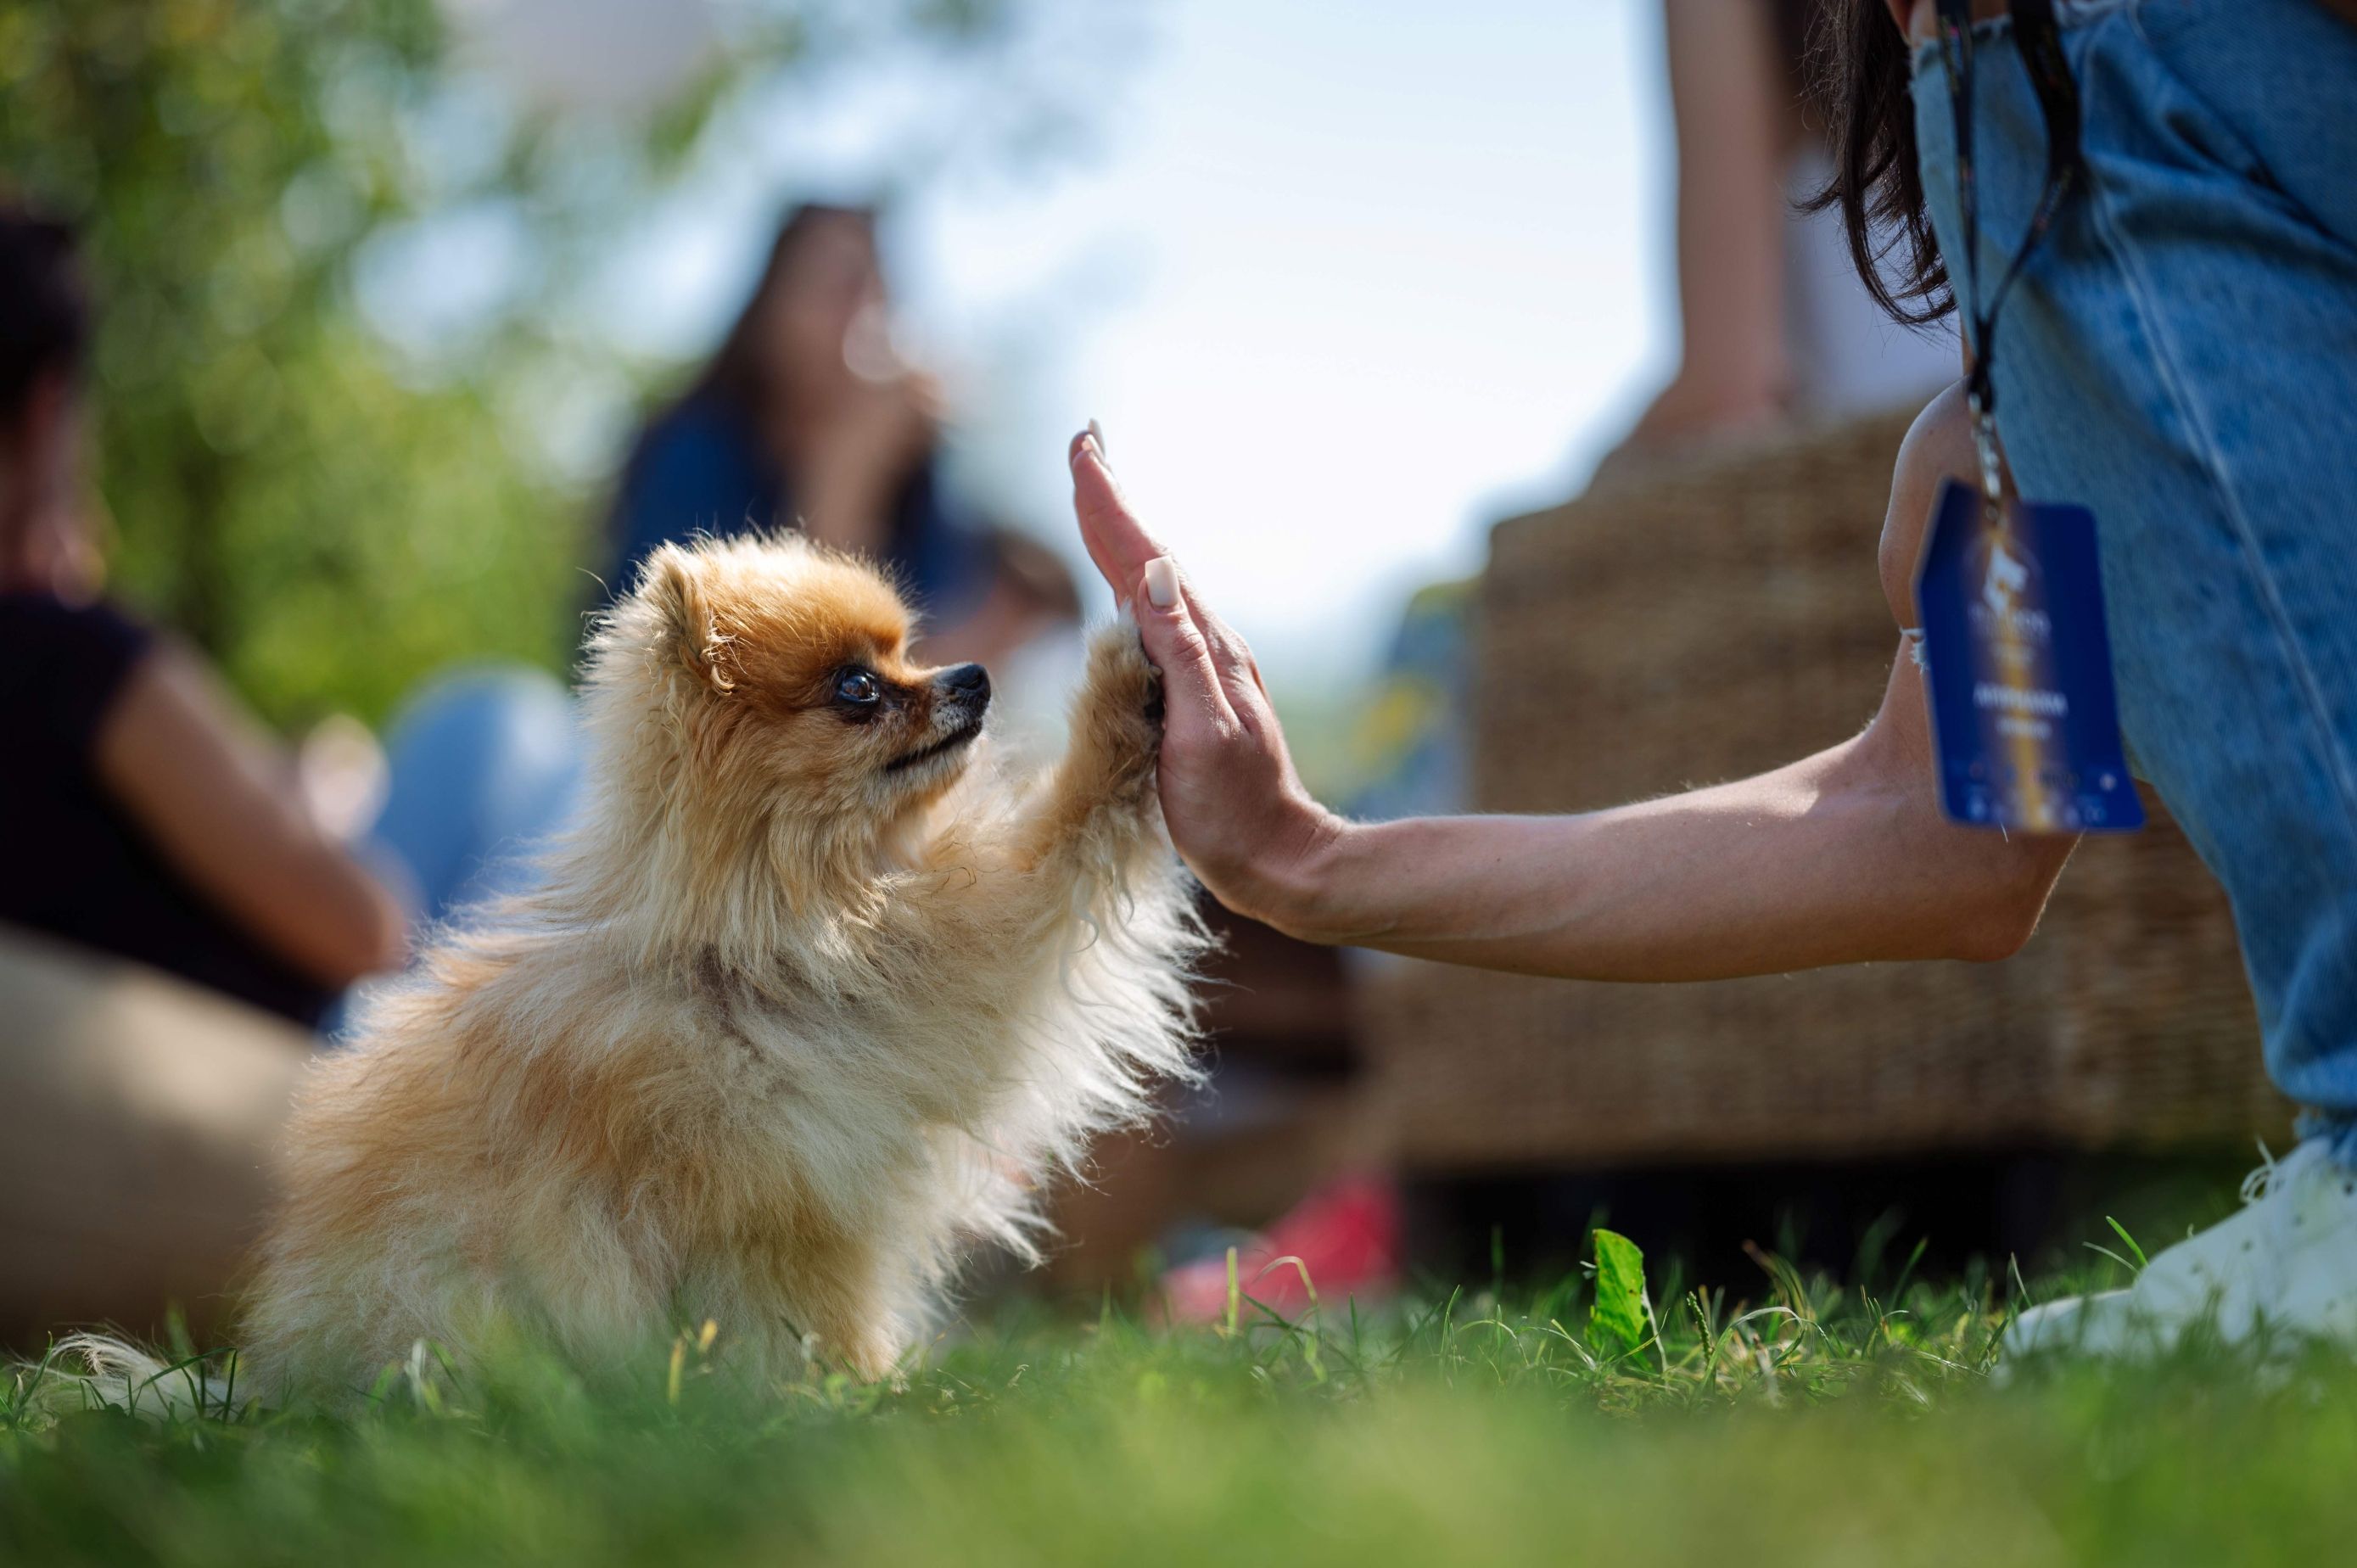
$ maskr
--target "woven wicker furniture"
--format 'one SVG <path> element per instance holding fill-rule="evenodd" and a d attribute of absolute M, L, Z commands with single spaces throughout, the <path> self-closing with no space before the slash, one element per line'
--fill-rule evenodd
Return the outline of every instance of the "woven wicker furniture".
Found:
<path fill-rule="evenodd" d="M 2040 1148 L 2162 1147 L 2282 1134 L 2290 1112 L 2263 1079 L 2255 1022 L 2224 898 L 2165 811 L 2149 797 L 2147 832 L 2083 843 L 2029 948 L 2004 964 L 1890 964 L 1699 985 L 1631 986 L 1537 980 L 1404 963 L 1374 972 L 1358 995 L 1375 1102 L 1410 1169 L 1435 1171 Z M 1479 596 L 1475 632 L 1473 787 L 1479 810 L 1536 812 L 1587 809 L 1763 769 L 1839 740 L 1873 713 L 1896 639 L 1873 556 L 1903 416 L 1799 435 L 1694 465 L 1597 487 L 1569 505 L 1499 524 Z"/>

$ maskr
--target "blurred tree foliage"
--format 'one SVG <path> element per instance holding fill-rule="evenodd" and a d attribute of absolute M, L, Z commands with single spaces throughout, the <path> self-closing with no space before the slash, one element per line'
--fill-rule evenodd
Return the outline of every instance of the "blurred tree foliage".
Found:
<path fill-rule="evenodd" d="M 339 707 L 376 721 L 419 677 L 457 657 L 515 657 L 559 669 L 571 658 L 597 556 L 585 534 L 589 499 L 558 482 L 515 434 L 517 402 L 551 384 L 553 329 L 523 302 L 448 362 L 417 365 L 371 330 L 352 282 L 371 243 L 438 209 L 495 203 L 530 229 L 544 274 L 582 252 L 587 232 L 675 171 L 731 82 L 808 53 L 808 18 L 785 3 L 700 79 L 659 102 L 573 136 L 520 109 L 463 121 L 454 175 L 447 101 L 468 91 L 435 0 L 0 0 L 0 181 L 83 228 L 102 312 L 91 392 L 115 588 L 208 650 L 270 719 L 296 725 Z M 983 33 L 1004 6 L 916 5 L 898 13 L 901 26 L 949 37 Z"/>
<path fill-rule="evenodd" d="M 445 43 L 430 0 L 71 0 L 14 5 L 0 16 L 0 156 L 20 192 L 81 222 L 102 308 L 92 386 L 100 486 L 117 533 L 111 550 L 117 587 L 206 648 L 268 715 L 285 723 L 346 704 L 375 718 L 416 677 L 461 650 L 557 662 L 569 645 L 566 579 L 581 558 L 575 521 L 508 448 L 479 383 L 408 386 L 352 306 L 348 263 L 373 231 L 411 209 L 396 118 L 404 89 L 435 69 Z"/>

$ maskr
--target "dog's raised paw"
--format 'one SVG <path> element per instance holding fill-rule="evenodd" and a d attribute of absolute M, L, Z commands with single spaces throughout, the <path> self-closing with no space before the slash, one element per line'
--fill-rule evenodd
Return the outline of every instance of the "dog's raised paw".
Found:
<path fill-rule="evenodd" d="M 1140 784 L 1149 774 L 1159 747 L 1165 707 L 1160 677 L 1146 655 L 1134 624 L 1125 618 L 1103 628 L 1092 639 L 1087 674 L 1077 713 L 1082 733 L 1104 747 L 1116 788 Z"/>

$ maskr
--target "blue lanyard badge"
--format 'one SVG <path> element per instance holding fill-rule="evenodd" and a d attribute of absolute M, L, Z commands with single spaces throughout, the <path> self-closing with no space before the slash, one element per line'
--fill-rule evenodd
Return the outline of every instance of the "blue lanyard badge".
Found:
<path fill-rule="evenodd" d="M 2120 744 L 2093 514 L 2082 506 L 2024 502 L 2005 493 L 1997 444 L 1993 370 L 1998 317 L 2014 281 L 2086 176 L 2080 152 L 2080 107 L 2050 0 L 2014 0 L 2009 8 L 2020 57 L 2040 106 L 2049 139 L 2046 181 L 2024 237 L 1992 290 L 1982 290 L 1973 120 L 1974 43 L 1969 0 L 1937 0 L 1941 50 L 1953 116 L 1963 254 L 1953 259 L 1973 362 L 1966 387 L 1979 471 L 1977 488 L 1949 479 L 1937 499 L 1916 585 L 1941 799 L 1947 816 L 1962 824 L 2042 833 L 2135 830 L 2145 820 Z"/>
<path fill-rule="evenodd" d="M 1993 511 L 1976 489 L 1951 478 L 1939 494 L 1916 585 L 1941 799 L 1947 816 L 1960 823 L 2038 833 L 2135 830 L 2145 818 L 2121 748 L 2100 577 L 2094 517 L 2085 507 L 2012 501 Z"/>

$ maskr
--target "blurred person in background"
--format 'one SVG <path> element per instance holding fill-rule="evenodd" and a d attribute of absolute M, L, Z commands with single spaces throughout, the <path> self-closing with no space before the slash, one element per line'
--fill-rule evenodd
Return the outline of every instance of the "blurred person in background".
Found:
<path fill-rule="evenodd" d="M 626 589 L 640 560 L 659 543 L 694 535 L 799 526 L 815 539 L 885 564 L 913 596 L 936 640 L 953 631 L 985 603 L 995 576 L 988 539 L 942 473 L 938 387 L 930 377 L 904 363 L 893 344 L 874 212 L 863 208 L 811 204 L 794 208 L 782 224 L 754 291 L 709 365 L 640 434 L 618 487 L 609 530 L 616 564 L 607 580 L 610 593 Z M 989 649 L 961 654 L 988 663 Z"/>
<path fill-rule="evenodd" d="M 165 970 L 310 1028 L 346 985 L 403 961 L 404 923 L 398 902 L 333 831 L 295 759 L 276 746 L 196 656 L 101 596 L 102 572 L 81 470 L 85 440 L 81 375 L 91 319 L 70 231 L 16 209 L 0 209 L 0 724 L 8 731 L 8 763 L 0 771 L 0 921 Z"/>
<path fill-rule="evenodd" d="M 1921 403 L 1953 375 L 1955 345 L 1947 331 L 1911 331 L 1887 317 L 1852 268 L 1840 213 L 1809 201 L 1833 173 L 1824 131 L 1807 112 L 1810 33 L 1825 7 L 1822 0 L 1662 0 L 1675 156 L 1674 257 L 1682 349 L 1679 366 L 1614 455 L 1618 460 L 1674 453 L 1710 438 L 1758 433 L 1796 418 L 1838 418 Z"/>

